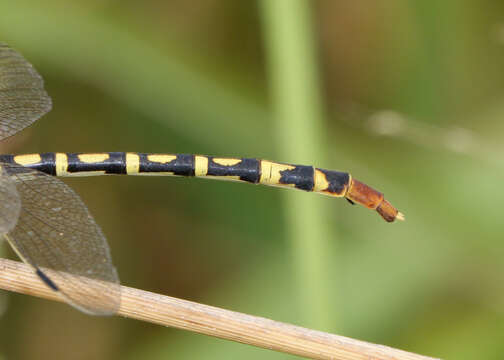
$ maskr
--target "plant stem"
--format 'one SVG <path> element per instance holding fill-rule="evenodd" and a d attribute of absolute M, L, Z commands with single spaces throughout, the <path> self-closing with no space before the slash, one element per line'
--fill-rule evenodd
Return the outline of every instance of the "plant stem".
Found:
<path fill-rule="evenodd" d="M 118 315 L 165 326 L 169 326 L 286 353 L 317 359 L 358 360 L 368 359 L 385 360 L 433 360 L 432 358 L 336 335 L 325 333 L 240 313 L 127 287 L 121 286 L 121 304 Z M 0 289 L 31 295 L 51 300 L 63 302 L 63 298 L 40 281 L 30 266 L 19 262 L 0 258 Z M 66 273 L 66 277 L 75 276 Z"/>
<path fill-rule="evenodd" d="M 319 88 L 317 60 L 311 18 L 311 3 L 304 0 L 262 0 L 261 6 L 267 62 L 269 73 L 272 104 L 274 116 L 274 137 L 281 160 L 297 163 L 303 162 L 323 164 L 325 146 L 323 137 L 324 129 L 321 99 Z M 323 200 L 297 194 L 284 194 L 287 226 L 287 236 L 290 242 L 294 257 L 293 266 L 298 282 L 301 316 L 302 324 L 324 329 L 333 328 L 337 317 L 329 303 L 329 286 L 339 286 L 329 266 L 328 254 L 332 251 L 329 242 L 334 242 L 336 238 L 329 228 Z"/>

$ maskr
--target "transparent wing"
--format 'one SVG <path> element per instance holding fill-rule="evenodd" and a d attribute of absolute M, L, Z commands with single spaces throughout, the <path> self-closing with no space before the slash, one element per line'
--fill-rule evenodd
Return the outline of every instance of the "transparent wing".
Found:
<path fill-rule="evenodd" d="M 10 136 L 30 125 L 39 118 L 50 110 L 52 104 L 50 98 L 44 89 L 43 80 L 31 64 L 18 53 L 5 44 L 0 42 L 0 140 Z"/>
<path fill-rule="evenodd" d="M 17 225 L 5 236 L 13 248 L 23 260 L 34 267 L 38 276 L 52 289 L 61 293 L 67 302 L 86 313 L 101 315 L 108 315 L 117 312 L 120 302 L 120 287 L 117 273 L 112 263 L 108 244 L 102 232 L 79 197 L 72 189 L 56 178 L 36 170 L 8 164 L 1 164 L 0 189 L 0 204 L 14 200 L 12 207 L 15 208 L 16 195 L 11 188 L 2 189 L 2 182 L 14 184 L 21 204 Z M 11 213 L 0 208 L 0 216 L 5 214 L 14 217 Z"/>
<path fill-rule="evenodd" d="M 0 172 L 0 234 L 5 234 L 12 230 L 15 227 L 19 217 L 21 206 L 21 200 L 16 188 L 16 186 L 9 176 L 2 172 Z"/>

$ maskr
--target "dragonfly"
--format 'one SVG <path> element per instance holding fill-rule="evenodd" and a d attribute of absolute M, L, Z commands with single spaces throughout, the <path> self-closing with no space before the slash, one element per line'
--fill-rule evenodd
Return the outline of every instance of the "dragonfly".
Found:
<path fill-rule="evenodd" d="M 203 177 L 296 189 L 337 197 L 343 197 L 353 204 L 357 203 L 376 211 L 388 222 L 404 219 L 404 215 L 388 202 L 380 192 L 353 178 L 349 173 L 318 168 L 311 166 L 286 164 L 253 158 L 229 158 L 188 154 L 156 154 L 125 152 L 102 152 L 98 153 L 47 153 L 20 155 L 0 154 L 0 234 L 11 246 L 17 255 L 32 268 L 41 281 L 58 294 L 70 305 L 86 313 L 96 315 L 113 315 L 119 310 L 121 296 L 121 288 L 117 271 L 113 264 L 108 243 L 102 231 L 79 196 L 68 186 L 56 177 L 75 176 L 122 175 L 142 175 Z M 52 100 L 45 90 L 43 79 L 34 68 L 21 54 L 4 43 L 0 43 L 0 140 L 12 136 L 30 125 L 52 109 Z"/>

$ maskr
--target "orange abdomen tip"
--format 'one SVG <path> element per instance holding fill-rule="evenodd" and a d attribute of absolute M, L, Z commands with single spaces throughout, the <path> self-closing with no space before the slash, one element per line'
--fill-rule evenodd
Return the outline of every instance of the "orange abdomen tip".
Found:
<path fill-rule="evenodd" d="M 383 194 L 363 183 L 355 179 L 351 179 L 350 185 L 345 196 L 347 199 L 360 204 L 370 209 L 375 210 L 382 216 L 382 218 L 388 222 L 392 222 L 397 219 L 402 220 L 406 219 L 402 213 L 401 213 L 384 198 Z"/>
<path fill-rule="evenodd" d="M 377 212 L 388 222 L 392 222 L 396 219 L 403 221 L 405 220 L 405 219 L 404 215 L 400 212 L 386 200 L 384 199 L 382 203 L 376 208 Z"/>

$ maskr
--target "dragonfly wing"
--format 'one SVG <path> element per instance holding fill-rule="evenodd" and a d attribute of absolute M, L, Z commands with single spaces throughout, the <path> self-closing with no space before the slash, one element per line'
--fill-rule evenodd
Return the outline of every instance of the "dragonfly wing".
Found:
<path fill-rule="evenodd" d="M 30 125 L 50 110 L 52 105 L 51 99 L 44 89 L 43 79 L 29 62 L 20 54 L 3 43 L 0 42 L 0 140 L 10 136 Z"/>
<path fill-rule="evenodd" d="M 20 214 L 21 204 L 21 200 L 15 184 L 7 173 L 2 171 L 0 174 L 0 235 L 5 234 L 12 230 L 16 225 Z"/>
<path fill-rule="evenodd" d="M 34 267 L 38 276 L 52 289 L 59 292 L 69 304 L 87 313 L 99 315 L 110 315 L 117 312 L 120 302 L 120 287 L 117 273 L 112 263 L 108 244 L 102 232 L 77 194 L 59 179 L 36 170 L 8 164 L 1 164 L 2 173 L 7 174 L 19 194 L 21 206 L 17 225 L 5 236 L 13 248 L 23 260 Z M 5 201 L 1 197 L 5 192 L 0 192 L 0 203 Z"/>

